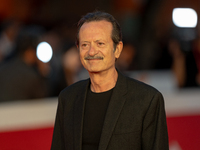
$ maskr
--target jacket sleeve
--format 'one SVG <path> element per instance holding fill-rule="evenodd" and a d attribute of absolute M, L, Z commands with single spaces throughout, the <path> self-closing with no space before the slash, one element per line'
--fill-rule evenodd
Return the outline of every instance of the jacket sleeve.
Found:
<path fill-rule="evenodd" d="M 159 92 L 157 92 L 152 99 L 148 109 L 144 118 L 143 124 L 142 139 L 142 149 L 145 150 L 169 150 L 168 141 L 168 134 L 167 127 L 165 110 L 164 105 L 164 100 L 162 94 Z"/>
<path fill-rule="evenodd" d="M 56 116 L 54 128 L 52 141 L 51 150 L 64 150 L 64 135 L 62 134 L 63 128 L 63 106 L 61 101 L 59 98 L 58 104 Z"/>

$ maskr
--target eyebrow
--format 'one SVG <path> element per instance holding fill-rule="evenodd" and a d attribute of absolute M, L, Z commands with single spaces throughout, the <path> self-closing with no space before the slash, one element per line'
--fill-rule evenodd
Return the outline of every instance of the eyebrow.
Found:
<path fill-rule="evenodd" d="M 100 41 L 104 41 L 105 40 L 100 40 L 102 39 L 94 41 L 95 43 Z M 88 41 L 80 41 L 81 43 L 86 42 L 87 43 L 91 43 Z"/>
<path fill-rule="evenodd" d="M 96 43 L 101 41 L 106 42 L 106 40 L 100 39 L 93 41 Z M 80 43 L 91 43 L 88 41 L 80 41 Z"/>
<path fill-rule="evenodd" d="M 80 41 L 81 43 L 86 42 L 87 43 L 91 43 L 88 41 Z"/>
<path fill-rule="evenodd" d="M 105 42 L 105 40 L 101 39 L 97 40 L 96 39 L 95 43 L 98 42 L 102 41 Z"/>

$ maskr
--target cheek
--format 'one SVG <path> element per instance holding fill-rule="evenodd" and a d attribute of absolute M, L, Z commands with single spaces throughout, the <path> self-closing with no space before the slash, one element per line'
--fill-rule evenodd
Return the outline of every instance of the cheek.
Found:
<path fill-rule="evenodd" d="M 85 52 L 84 51 L 80 51 L 79 56 L 80 54 L 80 59 L 83 59 L 85 55 Z"/>
<path fill-rule="evenodd" d="M 112 51 L 112 53 L 110 55 L 112 62 L 114 60 L 115 62 L 116 57 L 115 52 Z"/>
<path fill-rule="evenodd" d="M 104 62 L 106 65 L 110 65 L 109 66 L 114 64 L 115 62 L 115 57 L 113 53 L 111 53 L 107 54 L 107 56 L 105 58 Z"/>
<path fill-rule="evenodd" d="M 81 61 L 82 64 L 84 64 L 85 60 L 84 58 L 86 54 L 87 53 L 81 52 L 80 51 L 79 57 Z"/>
<path fill-rule="evenodd" d="M 83 58 L 80 54 L 80 60 L 83 65 L 84 60 L 84 56 Z"/>

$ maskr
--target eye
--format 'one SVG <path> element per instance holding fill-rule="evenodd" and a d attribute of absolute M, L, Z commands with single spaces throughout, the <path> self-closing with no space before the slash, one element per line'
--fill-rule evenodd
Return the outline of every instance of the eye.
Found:
<path fill-rule="evenodd" d="M 103 46 L 106 45 L 102 42 L 98 42 L 98 46 Z"/>
<path fill-rule="evenodd" d="M 84 43 L 82 44 L 81 45 L 82 48 L 87 48 L 88 46 L 88 44 L 86 43 Z"/>

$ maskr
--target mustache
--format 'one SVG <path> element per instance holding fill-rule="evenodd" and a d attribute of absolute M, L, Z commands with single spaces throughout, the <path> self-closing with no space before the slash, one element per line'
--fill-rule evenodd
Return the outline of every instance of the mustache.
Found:
<path fill-rule="evenodd" d="M 103 57 L 101 56 L 91 56 L 87 55 L 89 56 L 85 56 L 84 59 L 87 60 L 97 59 L 101 59 L 102 61 Z"/>

